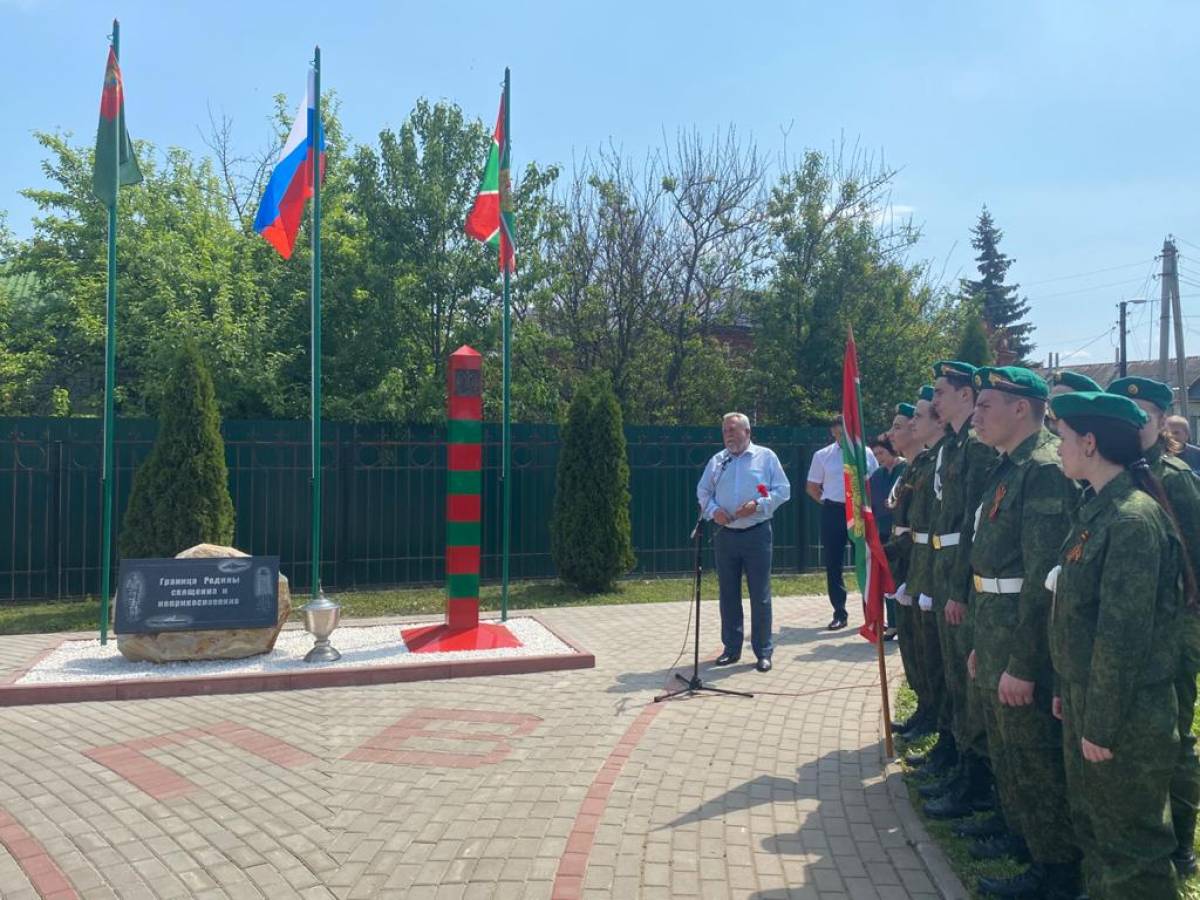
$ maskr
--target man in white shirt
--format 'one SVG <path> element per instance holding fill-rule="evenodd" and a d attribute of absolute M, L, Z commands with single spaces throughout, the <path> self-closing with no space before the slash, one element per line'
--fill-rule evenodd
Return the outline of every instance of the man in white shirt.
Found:
<path fill-rule="evenodd" d="M 770 579 L 773 542 L 771 519 L 776 510 L 790 498 L 790 484 L 774 451 L 751 443 L 749 418 L 738 412 L 723 416 L 722 433 L 725 448 L 710 459 L 696 488 L 702 517 L 720 525 L 713 538 L 718 579 L 723 651 L 714 664 L 722 667 L 739 661 L 744 641 L 744 617 L 741 598 L 742 576 L 744 572 L 750 595 L 751 641 L 760 673 L 770 671 L 773 652 Z"/>
<path fill-rule="evenodd" d="M 833 631 L 846 627 L 848 620 L 846 605 L 847 594 L 843 577 L 844 554 L 848 541 L 848 535 L 845 514 L 845 489 L 843 460 L 840 442 L 843 428 L 843 419 L 840 414 L 830 419 L 830 433 L 833 441 L 813 455 L 807 479 L 806 492 L 816 502 L 822 505 L 821 530 L 821 542 L 824 554 L 828 593 L 833 610 L 833 618 L 828 628 Z M 869 447 L 866 451 L 868 477 L 879 465 Z"/>

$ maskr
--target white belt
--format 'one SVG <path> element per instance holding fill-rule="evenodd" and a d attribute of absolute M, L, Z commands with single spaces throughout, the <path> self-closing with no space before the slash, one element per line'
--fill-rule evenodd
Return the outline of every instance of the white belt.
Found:
<path fill-rule="evenodd" d="M 913 539 L 915 543 L 924 545 L 930 543 L 930 534 L 926 533 L 913 531 Z"/>
<path fill-rule="evenodd" d="M 935 550 L 939 550 L 944 548 L 957 546 L 960 541 L 960 532 L 940 535 L 933 535 L 931 543 Z"/>
<path fill-rule="evenodd" d="M 893 526 L 893 535 L 899 535 L 906 534 L 911 532 L 911 528 L 908 526 Z"/>
<path fill-rule="evenodd" d="M 997 594 L 1018 594 L 1023 588 L 1023 578 L 985 578 L 975 574 L 974 583 L 976 591 L 980 593 Z"/>

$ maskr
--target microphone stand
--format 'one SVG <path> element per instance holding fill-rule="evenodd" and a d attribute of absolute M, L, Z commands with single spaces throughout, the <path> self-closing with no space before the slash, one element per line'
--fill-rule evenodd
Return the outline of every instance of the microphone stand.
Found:
<path fill-rule="evenodd" d="M 683 686 L 654 697 L 654 703 L 682 696 L 690 697 L 700 692 L 704 692 L 752 698 L 753 694 L 714 687 L 704 683 L 699 675 L 700 620 L 701 604 L 702 548 L 705 521 L 702 513 L 691 534 L 691 539 L 694 545 L 695 562 L 693 591 L 695 608 L 694 656 L 693 671 L 690 680 L 677 672 L 673 676 L 684 684 Z"/>

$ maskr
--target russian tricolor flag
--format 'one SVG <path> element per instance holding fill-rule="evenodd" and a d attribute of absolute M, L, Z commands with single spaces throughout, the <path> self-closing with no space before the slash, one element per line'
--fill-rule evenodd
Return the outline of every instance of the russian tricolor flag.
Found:
<path fill-rule="evenodd" d="M 323 128 L 315 119 L 315 73 L 310 69 L 305 100 L 298 111 L 291 130 L 269 179 L 256 218 L 254 228 L 286 259 L 292 255 L 306 200 L 312 196 L 313 134 L 317 136 L 316 141 L 320 154 L 321 177 L 323 182 L 326 160 Z"/>

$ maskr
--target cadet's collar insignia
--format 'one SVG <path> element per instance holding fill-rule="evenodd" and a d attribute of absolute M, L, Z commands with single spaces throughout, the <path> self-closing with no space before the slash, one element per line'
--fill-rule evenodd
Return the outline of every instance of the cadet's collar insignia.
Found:
<path fill-rule="evenodd" d="M 1139 387 L 1135 384 L 1132 383 L 1127 386 L 1127 393 L 1131 396 L 1136 396 L 1139 392 Z"/>
<path fill-rule="evenodd" d="M 989 519 L 994 520 L 997 518 L 1000 505 L 1006 493 L 1006 485 L 1002 483 L 998 486 L 994 496 L 992 506 L 989 512 Z"/>
<path fill-rule="evenodd" d="M 1085 544 L 1090 536 L 1089 530 L 1083 530 L 1079 536 L 1078 543 L 1069 549 L 1065 555 L 1065 560 L 1069 563 L 1078 563 L 1082 557 Z"/>

